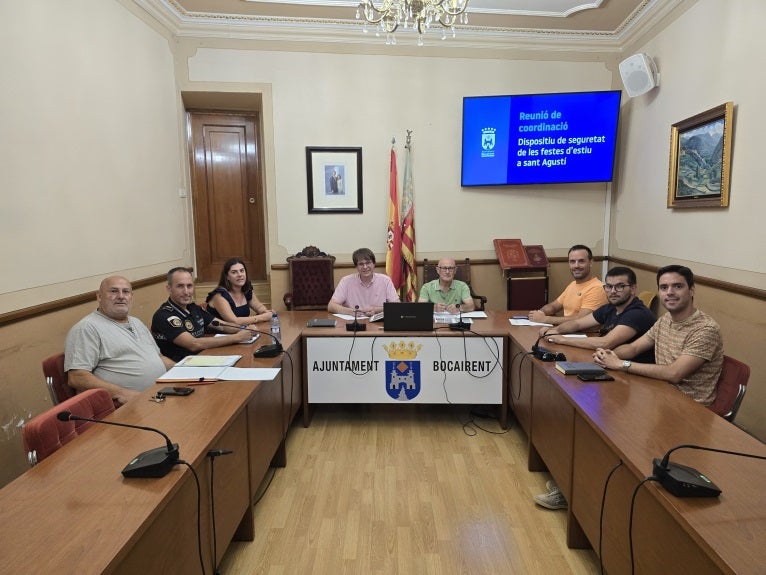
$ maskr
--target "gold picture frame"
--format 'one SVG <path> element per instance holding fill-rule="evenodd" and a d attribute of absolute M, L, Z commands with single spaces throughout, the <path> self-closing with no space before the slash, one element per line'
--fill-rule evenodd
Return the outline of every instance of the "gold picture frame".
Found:
<path fill-rule="evenodd" d="M 729 196 L 733 117 L 733 102 L 728 102 L 679 122 L 671 126 L 669 178 L 667 208 L 729 207 Z"/>

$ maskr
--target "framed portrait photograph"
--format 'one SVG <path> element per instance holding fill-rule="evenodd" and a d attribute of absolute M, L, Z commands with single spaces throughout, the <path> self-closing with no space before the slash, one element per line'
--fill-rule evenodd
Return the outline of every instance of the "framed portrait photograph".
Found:
<path fill-rule="evenodd" d="M 725 207 L 729 206 L 729 181 L 730 177 L 733 118 L 733 102 L 729 102 L 672 125 L 667 208 Z"/>
<path fill-rule="evenodd" d="M 362 147 L 306 147 L 308 206 L 308 213 L 363 213 L 362 176 Z"/>

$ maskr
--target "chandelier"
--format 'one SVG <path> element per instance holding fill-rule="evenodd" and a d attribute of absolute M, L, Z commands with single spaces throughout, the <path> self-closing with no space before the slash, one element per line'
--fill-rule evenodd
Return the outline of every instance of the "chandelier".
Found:
<path fill-rule="evenodd" d="M 361 0 L 357 8 L 356 16 L 358 20 L 363 14 L 365 21 L 363 32 L 367 32 L 367 23 L 376 24 L 376 35 L 386 32 L 386 44 L 396 44 L 395 32 L 399 27 L 415 29 L 418 34 L 418 45 L 423 46 L 423 35 L 433 24 L 442 26 L 442 41 L 446 38 L 448 29 L 452 31 L 452 36 L 455 37 L 455 23 L 468 24 L 468 16 L 466 11 L 469 0 L 382 0 L 377 8 L 374 4 L 375 0 Z"/>

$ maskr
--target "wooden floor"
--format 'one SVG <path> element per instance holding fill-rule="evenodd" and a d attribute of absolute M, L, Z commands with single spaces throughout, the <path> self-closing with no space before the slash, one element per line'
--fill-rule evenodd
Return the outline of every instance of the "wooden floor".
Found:
<path fill-rule="evenodd" d="M 535 506 L 531 496 L 543 491 L 548 475 L 526 471 L 526 435 L 517 427 L 502 435 L 495 419 L 472 418 L 488 432 L 462 423 L 472 419 L 467 406 L 395 406 L 319 406 L 309 429 L 296 423 L 290 431 L 287 447 L 288 467 L 276 471 L 271 485 L 255 508 L 256 541 L 231 543 L 220 567 L 222 575 L 384 574 L 388 575 L 455 574 L 598 574 L 598 561 L 592 550 L 569 550 L 565 543 L 566 511 L 549 511 Z"/>

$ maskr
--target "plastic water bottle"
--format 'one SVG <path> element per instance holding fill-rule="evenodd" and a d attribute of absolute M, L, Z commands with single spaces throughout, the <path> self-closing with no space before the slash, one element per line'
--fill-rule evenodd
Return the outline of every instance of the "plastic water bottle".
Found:
<path fill-rule="evenodd" d="M 270 324 L 270 332 L 272 336 L 277 342 L 281 341 L 281 332 L 280 321 L 276 312 L 274 312 L 271 319 Z"/>

